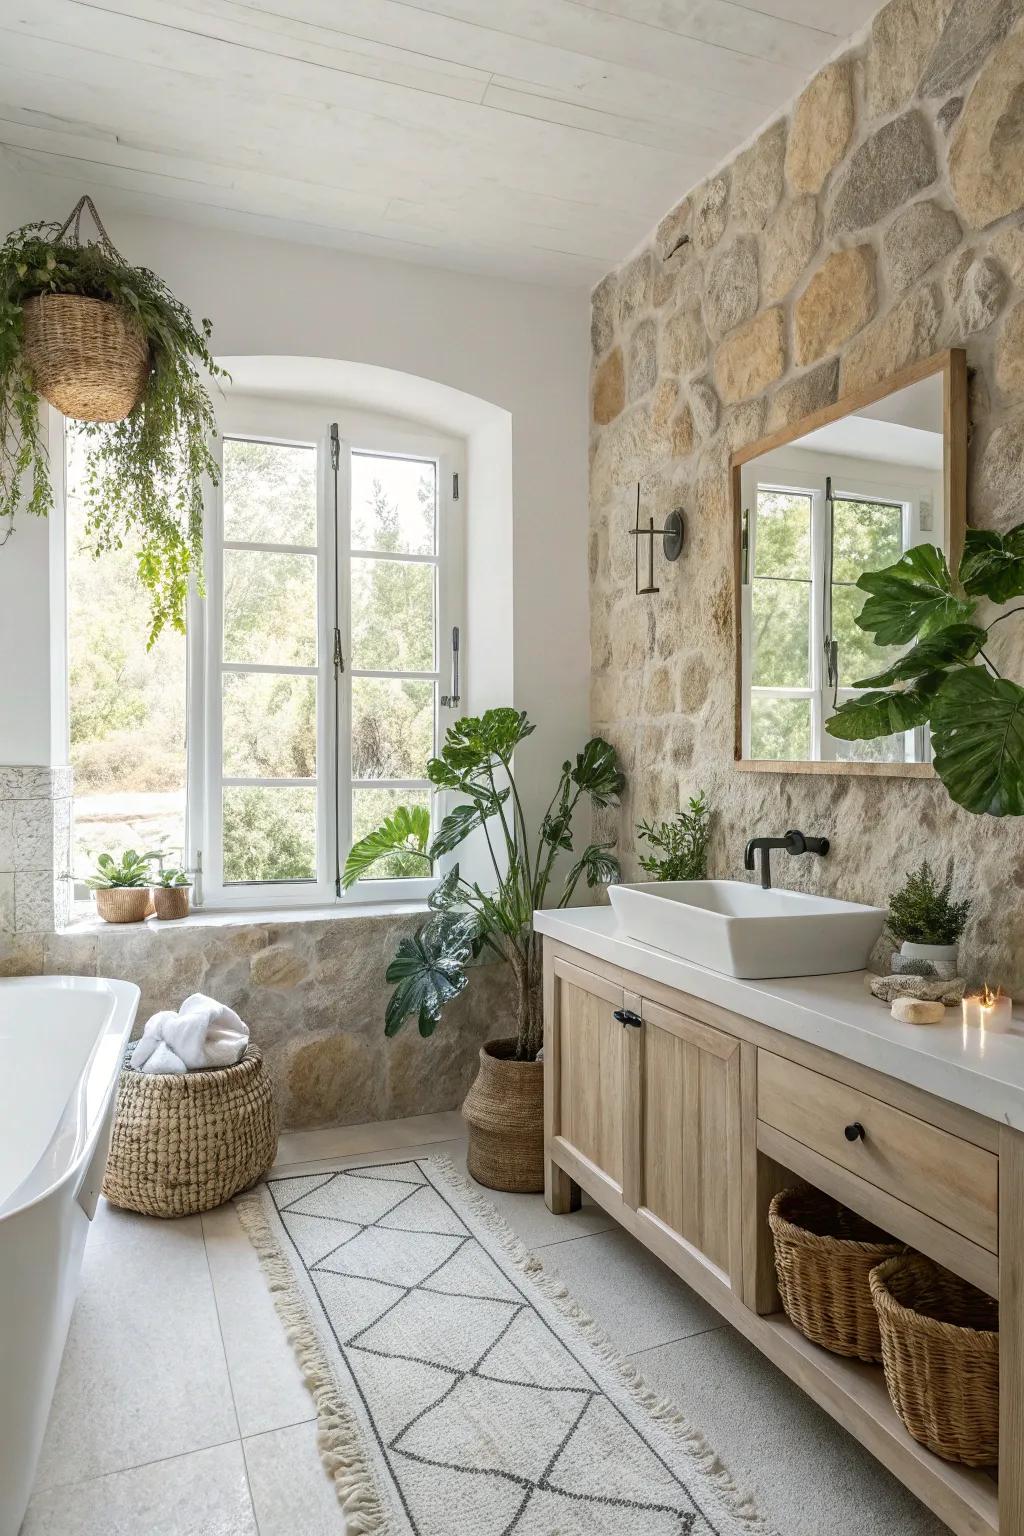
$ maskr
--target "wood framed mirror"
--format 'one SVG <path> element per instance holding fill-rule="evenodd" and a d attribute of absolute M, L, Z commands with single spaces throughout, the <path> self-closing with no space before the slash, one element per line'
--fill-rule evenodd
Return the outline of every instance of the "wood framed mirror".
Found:
<path fill-rule="evenodd" d="M 932 777 L 927 728 L 876 741 L 848 742 L 829 737 L 824 724 L 837 704 L 859 692 L 854 684 L 885 667 L 898 652 L 877 645 L 855 622 L 866 595 L 856 584 L 859 574 L 893 564 L 911 545 L 928 543 L 940 546 L 954 570 L 961 556 L 966 518 L 967 375 L 965 351 L 951 348 L 910 366 L 734 453 L 730 461 L 733 516 L 736 657 L 735 758 L 739 770 Z"/>

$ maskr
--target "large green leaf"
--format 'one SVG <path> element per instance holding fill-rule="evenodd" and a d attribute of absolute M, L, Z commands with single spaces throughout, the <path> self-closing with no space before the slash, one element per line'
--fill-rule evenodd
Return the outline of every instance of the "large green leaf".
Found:
<path fill-rule="evenodd" d="M 620 877 L 620 866 L 618 858 L 608 851 L 615 846 L 613 841 L 590 845 L 584 849 L 573 871 L 570 872 L 569 880 L 573 879 L 574 872 L 582 872 L 585 876 L 589 888 L 616 883 Z"/>
<path fill-rule="evenodd" d="M 905 552 L 896 563 L 881 570 L 862 573 L 856 585 L 869 594 L 856 621 L 859 627 L 872 634 L 878 645 L 904 645 L 919 637 L 927 637 L 950 625 L 967 622 L 974 612 L 975 604 L 965 602 L 953 594 L 950 574 L 943 552 L 933 545 L 918 545 Z"/>
<path fill-rule="evenodd" d="M 960 581 L 968 593 L 1001 603 L 1024 594 L 1024 522 L 1002 534 L 991 530 L 967 529 L 964 551 L 959 570 Z"/>
<path fill-rule="evenodd" d="M 994 677 L 982 667 L 969 667 L 946 676 L 934 700 L 931 716 L 934 766 L 953 800 L 971 812 L 999 816 L 1024 814 L 1024 688 L 1009 680 Z"/>
<path fill-rule="evenodd" d="M 969 624 L 954 624 L 919 642 L 882 672 L 853 684 L 858 688 L 883 688 L 895 682 L 910 680 L 958 664 L 966 663 L 974 658 L 985 641 L 986 633 L 981 627 Z"/>
<path fill-rule="evenodd" d="M 441 880 L 428 897 L 428 906 L 433 910 L 438 912 L 450 910 L 462 903 L 461 880 L 459 865 L 455 864 L 452 868 Z"/>
<path fill-rule="evenodd" d="M 465 989 L 468 979 L 465 968 L 474 954 L 479 931 L 479 920 L 475 914 L 446 912 L 434 917 L 415 935 L 401 940 L 394 958 L 387 969 L 385 979 L 396 987 L 385 1010 L 385 1033 L 390 1037 L 397 1033 L 410 1015 L 417 1014 L 420 1035 L 426 1037 L 433 1033 L 446 1006 Z"/>
<path fill-rule="evenodd" d="M 929 718 L 937 690 L 948 674 L 939 671 L 920 678 L 909 688 L 886 691 L 871 691 L 843 702 L 825 722 L 826 732 L 838 740 L 872 740 L 909 730 L 925 723 Z"/>
<path fill-rule="evenodd" d="M 424 855 L 424 874 L 428 873 L 430 855 L 427 850 L 430 834 L 430 811 L 424 806 L 404 807 L 400 806 L 375 830 L 354 844 L 347 858 L 342 877 L 342 885 L 347 889 L 363 876 L 383 857 L 397 853 L 411 853 Z"/>
<path fill-rule="evenodd" d="M 577 754 L 575 766 L 571 770 L 571 778 L 578 787 L 589 796 L 593 804 L 600 807 L 618 804 L 618 798 L 625 783 L 625 777 L 619 767 L 616 750 L 610 743 L 599 737 L 589 740 L 581 753 Z"/>
<path fill-rule="evenodd" d="M 449 727 L 439 756 L 445 773 L 450 776 L 459 776 L 485 767 L 494 759 L 508 762 L 519 742 L 535 730 L 525 713 L 508 707 L 490 709 L 479 717 L 464 717 Z M 436 784 L 442 770 L 437 768 L 431 778 Z"/>
<path fill-rule="evenodd" d="M 495 795 L 489 794 L 473 804 L 457 806 L 444 818 L 429 848 L 429 857 L 434 860 L 451 851 L 487 819 L 498 811 L 499 805 L 508 799 L 510 791 L 506 789 Z"/>

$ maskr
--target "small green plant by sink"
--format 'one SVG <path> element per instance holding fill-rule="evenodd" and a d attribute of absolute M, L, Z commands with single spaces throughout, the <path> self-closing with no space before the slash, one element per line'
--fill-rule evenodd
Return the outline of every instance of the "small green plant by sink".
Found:
<path fill-rule="evenodd" d="M 689 799 L 688 807 L 677 812 L 672 820 L 655 825 L 645 820 L 637 824 L 637 832 L 640 839 L 648 843 L 657 853 L 639 856 L 640 867 L 659 881 L 702 880 L 707 877 L 707 850 L 712 812 L 703 790 Z"/>
<path fill-rule="evenodd" d="M 942 882 L 926 860 L 908 876 L 902 887 L 890 897 L 887 925 L 890 934 L 896 942 L 939 946 L 955 945 L 964 931 L 972 905 L 972 899 L 952 900 L 953 862 L 951 858 Z"/>

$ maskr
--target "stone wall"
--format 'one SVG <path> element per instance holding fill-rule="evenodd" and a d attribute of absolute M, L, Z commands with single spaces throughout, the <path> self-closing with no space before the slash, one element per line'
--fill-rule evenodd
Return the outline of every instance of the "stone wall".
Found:
<path fill-rule="evenodd" d="M 779 882 L 882 903 L 907 865 L 952 854 L 978 905 L 967 941 L 975 970 L 1024 994 L 1024 823 L 973 817 L 955 807 L 938 781 L 738 772 L 733 763 L 732 528 L 727 465 L 732 450 L 942 347 L 965 344 L 971 371 L 970 520 L 1000 530 L 1024 519 L 1024 31 L 1021 0 L 893 0 L 876 17 L 868 36 L 815 76 L 787 114 L 664 217 L 643 250 L 597 285 L 592 310 L 591 542 L 592 722 L 620 751 L 631 784 L 620 813 L 602 816 L 598 830 L 618 837 L 627 872 L 636 871 L 633 827 L 639 818 L 666 816 L 701 786 L 717 807 L 711 873 L 738 876 L 746 837 L 796 826 L 833 838 L 828 860 L 775 860 Z M 680 564 L 660 567 L 660 595 L 634 596 L 632 522 L 639 479 L 645 513 L 685 508 L 687 541 Z M 997 664 L 1024 683 L 1024 619 L 994 631 Z"/>
<path fill-rule="evenodd" d="M 49 932 L 68 921 L 71 907 L 71 881 L 67 878 L 71 863 L 71 769 L 28 766 L 0 766 L 0 940 Z"/>

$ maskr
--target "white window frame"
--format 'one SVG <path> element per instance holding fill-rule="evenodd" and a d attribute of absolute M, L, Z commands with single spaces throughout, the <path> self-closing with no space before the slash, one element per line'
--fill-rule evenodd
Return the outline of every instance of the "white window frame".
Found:
<path fill-rule="evenodd" d="M 264 670 L 317 676 L 317 878 L 305 881 L 226 883 L 223 878 L 221 793 L 222 727 L 220 693 L 223 623 L 223 502 L 221 488 L 207 491 L 204 522 L 206 598 L 190 595 L 188 659 L 188 862 L 193 869 L 201 859 L 203 906 L 216 909 L 290 907 L 379 903 L 423 903 L 445 870 L 424 878 L 362 880 L 339 896 L 335 887 L 335 838 L 338 834 L 342 868 L 351 841 L 351 789 L 348 770 L 334 758 L 334 708 L 338 707 L 341 756 L 349 750 L 351 719 L 351 634 L 349 598 L 350 454 L 355 451 L 432 459 L 437 463 L 438 567 L 435 668 L 421 676 L 436 683 L 435 750 L 458 710 L 439 705 L 446 686 L 451 627 L 457 624 L 465 635 L 465 447 L 458 439 L 404 420 L 339 406 L 230 395 L 219 407 L 215 455 L 221 463 L 225 436 L 317 446 L 318 462 L 317 555 L 317 663 L 314 669 L 271 666 Z M 339 423 L 338 521 L 334 523 L 334 482 L 330 459 L 330 422 Z M 341 678 L 335 679 L 333 638 L 336 611 L 346 666 Z M 434 792 L 431 808 L 435 827 L 447 809 L 447 796 Z M 460 692 L 466 694 L 466 644 L 462 644 Z M 282 787 L 296 780 L 248 780 Z M 453 476 L 459 476 L 460 497 L 453 498 Z M 390 787 L 412 787 L 411 781 L 390 781 Z"/>

